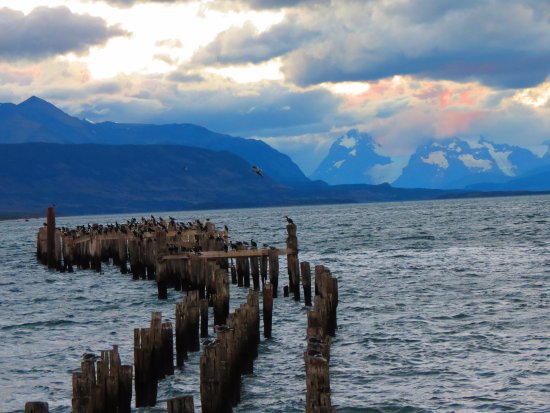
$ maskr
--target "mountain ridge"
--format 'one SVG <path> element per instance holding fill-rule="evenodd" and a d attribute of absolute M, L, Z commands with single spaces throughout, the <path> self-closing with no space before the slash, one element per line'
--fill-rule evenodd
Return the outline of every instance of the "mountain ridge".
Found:
<path fill-rule="evenodd" d="M 188 123 L 162 125 L 106 122 L 94 123 L 68 115 L 54 105 L 40 98 L 34 96 L 17 105 L 9 104 L 0 104 L 0 130 L 6 131 L 0 135 L 0 143 L 21 143 L 38 142 L 83 144 L 89 143 L 121 145 L 126 144 L 145 144 L 149 145 L 166 144 L 190 146 L 213 150 L 225 150 L 243 158 L 251 165 L 256 164 L 268 175 L 282 183 L 291 184 L 307 184 L 309 180 L 295 163 L 287 156 L 259 140 L 242 138 L 214 132 L 204 127 Z"/>

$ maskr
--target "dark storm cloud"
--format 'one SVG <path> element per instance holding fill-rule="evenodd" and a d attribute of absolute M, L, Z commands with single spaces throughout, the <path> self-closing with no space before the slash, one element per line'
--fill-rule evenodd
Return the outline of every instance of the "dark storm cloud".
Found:
<path fill-rule="evenodd" d="M 86 15 L 73 14 L 67 7 L 48 8 L 39 6 L 26 15 L 21 12 L 5 8 L 0 9 L 0 57 L 7 59 L 38 59 L 50 56 L 72 52 L 77 53 L 85 53 L 91 46 L 104 44 L 112 37 L 129 34 L 117 27 L 109 27 L 103 19 Z"/>
<path fill-rule="evenodd" d="M 414 75 L 427 78 L 461 81 L 479 81 L 490 86 L 502 88 L 520 88 L 540 84 L 550 73 L 550 3 L 545 2 L 501 0 L 445 2 L 435 0 L 404 0 L 397 2 L 379 2 L 363 3 L 359 2 L 335 3 L 331 6 L 332 13 L 318 14 L 317 25 L 323 28 L 324 37 L 300 48 L 296 48 L 283 59 L 283 71 L 287 78 L 301 85 L 309 85 L 327 81 L 372 80 L 398 75 Z"/>
<path fill-rule="evenodd" d="M 248 22 L 241 27 L 233 27 L 219 34 L 214 41 L 198 51 L 193 57 L 193 61 L 205 64 L 222 64 L 259 63 L 287 53 L 316 36 L 317 30 L 302 28 L 294 18 L 290 18 L 279 24 L 274 25 L 270 30 L 259 33 L 253 24 Z"/>

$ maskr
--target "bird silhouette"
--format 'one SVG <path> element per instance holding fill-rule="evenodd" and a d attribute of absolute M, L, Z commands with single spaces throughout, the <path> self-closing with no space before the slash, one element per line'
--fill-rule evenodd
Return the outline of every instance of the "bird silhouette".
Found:
<path fill-rule="evenodd" d="M 256 165 L 252 165 L 252 169 L 256 174 L 257 175 L 261 177 L 263 177 L 263 170 L 257 166 Z"/>

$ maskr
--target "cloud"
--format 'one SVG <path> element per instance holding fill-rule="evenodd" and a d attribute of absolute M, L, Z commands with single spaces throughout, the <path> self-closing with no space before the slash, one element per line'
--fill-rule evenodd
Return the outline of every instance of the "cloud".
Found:
<path fill-rule="evenodd" d="M 108 26 L 102 18 L 72 13 L 67 7 L 62 6 L 57 8 L 41 7 L 35 8 L 28 14 L 6 8 L 0 9 L 0 57 L 4 59 L 41 59 L 50 56 L 60 55 L 72 52 L 79 54 L 86 53 L 91 46 L 103 45 L 112 37 L 128 35 L 128 33 L 116 26 Z"/>
<path fill-rule="evenodd" d="M 291 17 L 286 19 L 283 23 L 274 25 L 270 30 L 260 33 L 251 22 L 247 22 L 241 27 L 233 27 L 219 34 L 216 39 L 205 47 L 197 51 L 193 57 L 193 61 L 204 64 L 216 65 L 250 63 L 260 63 L 285 54 L 305 43 L 314 36 L 317 30 L 301 28 L 296 18 Z"/>
<path fill-rule="evenodd" d="M 286 8 L 291 8 L 301 6 L 313 6 L 317 4 L 329 4 L 331 0 L 215 0 L 208 4 L 208 7 L 216 9 L 229 10 L 249 9 L 256 10 L 272 10 Z M 114 6 L 121 7 L 131 7 L 136 4 L 153 3 L 163 3 L 167 4 L 182 3 L 188 3 L 198 1 L 196 0 L 92 0 L 95 1 L 103 1 Z"/>
<path fill-rule="evenodd" d="M 300 26 L 306 28 L 318 27 L 323 33 L 284 55 L 282 69 L 287 79 L 303 86 L 327 82 L 356 81 L 370 81 L 398 75 L 412 75 L 421 78 L 468 82 L 477 81 L 496 88 L 523 88 L 541 83 L 550 74 L 550 4 L 546 2 L 499 1 L 495 0 L 454 2 L 402 0 L 398 2 L 368 2 L 350 1 L 334 2 L 328 7 L 316 7 L 301 15 Z"/>
<path fill-rule="evenodd" d="M 327 155 L 332 144 L 338 136 L 335 134 L 326 132 L 317 134 L 302 134 L 291 136 L 266 137 L 260 139 L 274 148 L 290 156 L 293 161 L 299 165 L 303 172 L 307 175 L 312 174 L 323 158 Z"/>
<path fill-rule="evenodd" d="M 289 134 L 300 134 L 306 131 L 326 131 L 334 121 L 331 114 L 336 113 L 341 99 L 321 88 L 304 91 L 291 89 L 276 80 L 246 84 L 238 84 L 216 75 L 199 75 L 181 70 L 161 77 L 157 75 L 122 76 L 104 81 L 91 81 L 76 87 L 81 80 L 78 70 L 73 69 L 70 78 L 52 80 L 48 86 L 37 90 L 36 94 L 47 99 L 51 99 L 62 107 L 71 109 L 70 113 L 98 122 L 103 121 L 153 123 L 195 123 L 216 131 L 247 137 L 278 136 Z M 108 89 L 112 85 L 118 85 L 119 89 L 102 94 L 102 89 Z M 21 92 L 20 100 L 28 96 Z M 0 98 L 3 91 L 0 87 Z"/>

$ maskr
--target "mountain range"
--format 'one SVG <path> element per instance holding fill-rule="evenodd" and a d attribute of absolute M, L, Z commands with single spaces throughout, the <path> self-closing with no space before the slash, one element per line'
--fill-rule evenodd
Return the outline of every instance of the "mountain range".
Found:
<path fill-rule="evenodd" d="M 456 137 L 438 140 L 431 140 L 417 148 L 410 158 L 407 164 L 401 171 L 392 158 L 384 154 L 370 135 L 352 129 L 336 140 L 330 149 L 328 154 L 311 177 L 333 184 L 354 184 L 358 183 L 375 184 L 389 181 L 393 187 L 412 188 L 451 189 L 489 191 L 531 190 L 536 191 L 550 190 L 550 153 L 539 156 L 524 148 L 517 146 L 493 143 L 484 138 L 475 141 L 461 139 Z"/>
<path fill-rule="evenodd" d="M 260 141 L 219 134 L 193 124 L 154 125 L 138 124 L 96 123 L 70 116 L 43 99 L 33 97 L 19 104 L 0 104 L 0 218 L 42 214 L 47 205 L 56 204 L 59 214 L 83 214 L 194 209 L 250 207 L 433 199 L 453 195 L 440 190 L 396 189 L 388 185 L 329 185 L 324 182 L 309 180 L 290 158 Z M 264 173 L 256 174 L 252 165 L 258 166 Z"/>
<path fill-rule="evenodd" d="M 5 103 L 0 105 L 0 143 L 25 143 L 34 142 L 76 144 L 88 143 L 114 145 L 183 145 L 218 151 L 226 151 L 242 158 L 251 164 L 260 165 L 264 173 L 281 183 L 292 184 L 303 184 L 310 181 L 290 158 L 261 141 L 253 139 L 247 139 L 216 133 L 203 127 L 191 124 L 174 124 L 162 125 L 140 124 L 128 124 L 109 122 L 96 123 L 70 116 L 52 104 L 40 98 L 34 96 L 19 104 Z"/>

